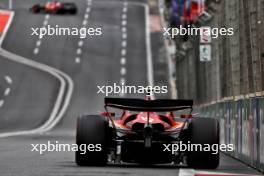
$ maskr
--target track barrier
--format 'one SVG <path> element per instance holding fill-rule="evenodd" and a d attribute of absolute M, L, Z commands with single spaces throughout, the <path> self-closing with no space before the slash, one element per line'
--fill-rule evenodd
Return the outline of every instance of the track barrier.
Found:
<path fill-rule="evenodd" d="M 202 115 L 208 117 L 213 117 L 219 119 L 220 127 L 221 143 L 230 144 L 234 144 L 234 151 L 227 154 L 232 156 L 253 167 L 263 172 L 264 172 L 264 113 L 263 115 L 264 107 L 264 97 L 257 97 L 253 98 L 249 98 L 236 100 L 230 100 L 219 102 L 199 108 Z"/>

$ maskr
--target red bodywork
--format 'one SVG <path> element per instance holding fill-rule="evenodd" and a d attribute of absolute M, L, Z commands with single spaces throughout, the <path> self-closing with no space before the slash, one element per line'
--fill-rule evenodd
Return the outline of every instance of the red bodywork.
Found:
<path fill-rule="evenodd" d="M 62 3 L 55 1 L 51 1 L 53 2 L 47 2 L 44 7 L 45 11 L 48 12 L 55 12 L 61 8 L 62 7 Z"/>
<path fill-rule="evenodd" d="M 169 131 L 174 130 L 177 128 L 181 128 L 183 126 L 184 122 L 179 122 L 174 120 L 174 117 L 172 112 L 169 112 L 164 115 L 159 114 L 155 112 L 148 112 L 132 113 L 129 111 L 124 111 L 119 120 L 114 120 L 115 126 L 124 129 L 132 129 L 133 124 L 138 123 L 146 124 L 147 122 L 148 116 L 149 114 L 149 124 L 160 124 L 164 127 L 165 131 Z M 102 113 L 102 115 L 107 116 L 107 113 Z"/>

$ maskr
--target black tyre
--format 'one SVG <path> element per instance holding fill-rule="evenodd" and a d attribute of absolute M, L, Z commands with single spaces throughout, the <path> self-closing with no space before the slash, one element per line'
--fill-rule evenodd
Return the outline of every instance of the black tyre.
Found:
<path fill-rule="evenodd" d="M 94 146 L 99 144 L 101 149 L 99 152 L 97 147 L 94 149 L 98 151 L 88 151 L 84 152 L 79 150 L 75 152 L 75 160 L 77 164 L 81 166 L 98 165 L 105 165 L 107 161 L 107 149 L 108 133 L 108 129 L 109 129 L 107 120 L 103 117 L 99 115 L 88 115 L 80 117 L 77 120 L 76 142 L 79 148 L 84 145 L 88 146 L 92 144 L 94 145 Z"/>
<path fill-rule="evenodd" d="M 73 8 L 70 10 L 70 14 L 74 14 L 73 15 L 77 14 L 77 8 Z"/>
<path fill-rule="evenodd" d="M 33 7 L 29 10 L 33 13 L 40 13 L 41 9 L 40 5 L 36 5 L 32 6 Z"/>
<path fill-rule="evenodd" d="M 64 13 L 73 14 L 77 14 L 77 6 L 73 3 L 64 3 L 63 8 Z"/>
<path fill-rule="evenodd" d="M 197 118 L 199 117 L 192 119 L 192 120 L 189 127 L 190 141 L 191 144 L 200 144 L 203 146 L 210 144 L 210 147 L 215 146 L 213 150 L 207 151 L 189 151 L 187 157 L 187 163 L 189 167 L 195 168 L 210 169 L 214 169 L 218 167 L 219 163 L 219 152 L 221 151 L 217 151 L 217 153 L 214 151 L 216 147 L 219 147 L 219 124 L 218 120 L 211 118 Z"/>

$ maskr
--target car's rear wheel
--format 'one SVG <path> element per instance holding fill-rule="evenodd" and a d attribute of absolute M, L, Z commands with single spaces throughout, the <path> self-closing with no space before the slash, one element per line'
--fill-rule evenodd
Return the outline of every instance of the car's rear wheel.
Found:
<path fill-rule="evenodd" d="M 64 12 L 70 14 L 77 14 L 77 6 L 73 3 L 64 3 L 63 8 Z"/>
<path fill-rule="evenodd" d="M 75 14 L 77 14 L 77 8 L 72 8 L 70 11 L 70 13 L 74 15 Z"/>
<path fill-rule="evenodd" d="M 36 4 L 37 5 L 35 5 L 29 10 L 33 13 L 40 13 L 41 10 L 41 6 Z"/>
<path fill-rule="evenodd" d="M 187 159 L 187 163 L 189 167 L 195 168 L 210 169 L 214 169 L 218 167 L 219 163 L 219 150 L 216 154 L 216 146 L 218 150 L 219 145 L 219 123 L 217 119 L 209 118 L 197 118 L 199 117 L 192 119 L 189 127 L 190 135 L 190 144 L 197 144 L 204 147 L 206 146 L 210 146 L 210 151 L 204 149 L 203 151 L 188 151 Z"/>
<path fill-rule="evenodd" d="M 77 164 L 81 166 L 98 165 L 105 165 L 107 161 L 107 145 L 109 128 L 107 120 L 103 117 L 99 115 L 85 115 L 87 116 L 82 116 L 77 119 L 76 144 L 77 143 L 79 149 L 86 147 L 88 150 L 88 148 L 95 151 L 90 151 L 86 150 L 84 153 L 83 149 L 75 152 L 75 159 Z M 92 145 L 96 146 L 98 146 L 93 148 Z"/>

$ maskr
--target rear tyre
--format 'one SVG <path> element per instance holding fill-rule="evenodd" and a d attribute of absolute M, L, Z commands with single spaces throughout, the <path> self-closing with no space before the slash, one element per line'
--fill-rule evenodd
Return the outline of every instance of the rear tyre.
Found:
<path fill-rule="evenodd" d="M 39 5 L 36 5 L 32 6 L 33 7 L 29 10 L 33 13 L 40 13 L 41 9 L 41 6 Z"/>
<path fill-rule="evenodd" d="M 215 152 L 215 151 L 212 151 L 212 146 L 216 146 L 213 150 L 217 147 L 219 147 L 219 124 L 218 120 L 211 118 L 193 118 L 191 122 L 189 127 L 190 135 L 190 143 L 193 144 L 200 144 L 203 146 L 210 145 L 210 151 L 189 151 L 187 157 L 187 163 L 189 167 L 203 169 L 214 169 L 218 167 L 219 163 L 219 151 Z M 212 154 L 215 153 L 217 154 Z"/>
<path fill-rule="evenodd" d="M 73 15 L 77 14 L 77 8 L 73 8 L 72 10 L 71 8 L 70 14 L 74 14 Z"/>
<path fill-rule="evenodd" d="M 105 165 L 107 161 L 107 140 L 108 132 L 109 128 L 107 120 L 103 117 L 99 115 L 85 115 L 87 116 L 82 116 L 77 119 L 76 145 L 77 144 L 79 149 L 82 148 L 90 146 L 92 145 L 96 146 L 100 145 L 100 148 L 96 147 L 93 149 L 97 151 L 90 151 L 86 150 L 84 154 L 84 152 L 79 150 L 75 152 L 75 160 L 77 164 L 81 166 L 98 165 Z M 102 149 L 99 151 L 97 150 Z"/>

